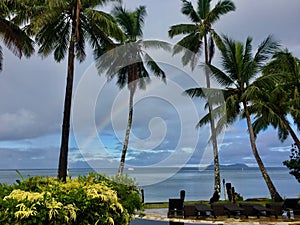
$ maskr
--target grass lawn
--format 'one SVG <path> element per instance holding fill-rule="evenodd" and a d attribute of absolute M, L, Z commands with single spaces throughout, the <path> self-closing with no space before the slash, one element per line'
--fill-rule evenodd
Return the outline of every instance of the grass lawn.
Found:
<path fill-rule="evenodd" d="M 250 200 L 238 201 L 236 202 L 237 204 L 242 203 L 251 203 L 264 205 L 267 203 L 275 203 L 270 199 L 248 199 Z M 164 208 L 168 208 L 168 202 L 158 202 L 156 203 L 145 203 L 144 206 L 145 209 Z M 185 201 L 184 204 L 200 204 L 205 204 L 209 205 L 209 201 Z M 227 203 L 231 203 L 228 201 L 223 201 L 222 200 L 215 203 L 219 204 L 218 203 L 222 204 Z M 278 203 L 277 201 L 276 203 Z"/>

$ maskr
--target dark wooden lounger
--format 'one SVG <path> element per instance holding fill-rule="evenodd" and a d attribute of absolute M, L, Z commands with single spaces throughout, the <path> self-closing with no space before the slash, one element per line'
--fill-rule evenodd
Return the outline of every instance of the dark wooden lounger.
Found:
<path fill-rule="evenodd" d="M 257 216 L 257 218 L 260 218 L 261 215 L 266 216 L 271 215 L 275 215 L 275 218 L 278 218 L 278 216 L 277 212 L 273 209 L 267 208 L 259 204 L 244 203 L 240 203 L 240 208 L 241 206 L 244 210 L 243 214 L 245 214 L 248 219 L 248 216 Z"/>
<path fill-rule="evenodd" d="M 204 204 L 196 204 L 195 206 L 197 214 L 197 218 L 199 218 L 201 216 L 210 216 L 214 213 L 213 212 L 212 208 Z"/>
<path fill-rule="evenodd" d="M 180 217 L 184 218 L 183 201 L 182 199 L 169 199 L 169 208 L 167 216 L 168 218 L 175 217 Z"/>
<path fill-rule="evenodd" d="M 227 214 L 229 218 L 232 215 L 239 216 L 243 213 L 244 209 L 234 204 L 224 204 L 224 208 L 226 212 L 227 210 Z"/>

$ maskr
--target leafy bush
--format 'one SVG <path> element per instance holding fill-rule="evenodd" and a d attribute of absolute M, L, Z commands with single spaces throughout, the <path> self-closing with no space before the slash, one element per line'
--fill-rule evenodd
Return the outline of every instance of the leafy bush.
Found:
<path fill-rule="evenodd" d="M 289 173 L 295 177 L 300 184 L 300 148 L 299 150 L 296 144 L 293 144 L 292 147 L 291 151 L 290 160 L 287 160 L 282 163 L 291 171 Z"/>
<path fill-rule="evenodd" d="M 127 178 L 122 178 L 127 182 L 119 183 L 115 178 L 114 180 L 98 174 L 90 174 L 87 176 L 80 176 L 75 179 L 69 179 L 64 183 L 54 178 L 30 177 L 25 180 L 20 181 L 14 185 L 0 185 L 0 191 L 1 195 L 0 202 L 0 224 L 20 224 L 24 225 L 35 224 L 40 225 L 49 224 L 53 225 L 74 224 L 86 225 L 84 224 L 123 225 L 129 224 L 132 215 L 136 209 L 141 209 L 142 205 L 138 190 L 131 179 Z"/>

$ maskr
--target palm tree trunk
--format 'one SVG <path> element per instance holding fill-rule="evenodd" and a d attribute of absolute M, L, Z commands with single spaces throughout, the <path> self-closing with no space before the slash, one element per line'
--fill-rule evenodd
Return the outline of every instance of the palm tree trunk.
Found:
<path fill-rule="evenodd" d="M 282 118 L 282 119 L 284 123 L 292 137 L 294 141 L 298 148 L 299 150 L 300 148 L 300 142 L 296 134 L 292 128 L 291 127 L 289 123 L 285 117 Z"/>
<path fill-rule="evenodd" d="M 254 156 L 261 171 L 263 177 L 266 183 L 270 193 L 272 199 L 277 202 L 282 201 L 283 201 L 282 197 L 280 196 L 271 180 L 263 163 L 258 152 L 255 141 L 255 137 L 251 121 L 249 112 L 247 106 L 247 104 L 244 100 L 243 103 L 248 128 L 251 146 Z"/>
<path fill-rule="evenodd" d="M 218 153 L 217 136 L 215 126 L 214 116 L 212 115 L 213 109 L 212 104 L 209 98 L 208 99 L 208 106 L 209 112 L 211 115 L 210 119 L 211 137 L 212 144 L 213 148 L 214 160 L 214 193 L 218 192 L 218 196 L 222 195 L 221 194 L 221 181 L 220 177 L 219 160 Z M 205 57 L 205 61 L 206 65 L 210 64 L 211 60 L 208 56 L 208 50 L 207 37 L 208 36 L 204 35 L 204 39 Z M 205 66 L 206 85 L 208 89 L 209 87 L 210 89 L 210 81 L 209 72 L 207 66 Z"/>
<path fill-rule="evenodd" d="M 127 125 L 125 138 L 123 146 L 121 158 L 119 167 L 118 172 L 118 177 L 122 176 L 124 168 L 125 163 L 125 159 L 128 146 L 129 138 L 132 124 L 133 112 L 133 101 L 135 90 L 135 84 L 131 84 L 130 89 L 129 109 L 129 112 Z M 133 82 L 135 82 L 134 80 Z"/>
<path fill-rule="evenodd" d="M 73 19 L 72 29 L 71 40 L 70 40 L 68 56 L 68 62 L 67 81 L 65 95 L 64 107 L 63 120 L 62 131 L 61 144 L 59 160 L 58 174 L 58 178 L 64 181 L 65 183 L 67 175 L 68 159 L 68 145 L 69 141 L 70 123 L 71 108 L 72 100 L 73 83 L 74 71 L 74 59 L 75 57 L 74 50 L 75 28 L 76 24 L 75 26 L 76 21 L 74 20 Z"/>

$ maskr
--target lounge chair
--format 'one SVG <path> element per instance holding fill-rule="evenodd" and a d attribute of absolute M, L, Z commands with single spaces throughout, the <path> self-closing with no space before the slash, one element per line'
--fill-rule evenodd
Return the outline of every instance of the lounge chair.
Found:
<path fill-rule="evenodd" d="M 268 208 L 274 211 L 274 213 L 278 215 L 282 215 L 282 205 L 284 204 L 280 203 L 266 203 L 266 208 Z"/>
<path fill-rule="evenodd" d="M 292 210 L 295 215 L 300 215 L 300 205 L 298 203 L 300 199 L 298 198 L 288 198 L 286 199 L 285 199 L 282 206 L 282 210 L 285 211 L 290 211 Z"/>
<path fill-rule="evenodd" d="M 236 216 L 240 216 L 244 211 L 244 209 L 240 207 L 235 204 L 225 204 L 223 205 L 224 207 L 225 212 L 227 212 L 228 218 L 232 215 Z"/>
<path fill-rule="evenodd" d="M 257 216 L 257 218 L 260 218 L 260 216 L 264 216 L 275 215 L 275 218 L 278 218 L 278 215 L 276 211 L 272 209 L 268 208 L 265 207 L 259 204 L 243 203 L 241 203 L 238 205 L 244 209 L 243 213 L 248 219 L 248 216 Z"/>
<path fill-rule="evenodd" d="M 213 211 L 212 208 L 204 204 L 197 204 L 195 205 L 197 218 L 199 218 L 201 216 L 207 216 L 205 217 L 213 215 Z"/>
<path fill-rule="evenodd" d="M 168 218 L 175 217 L 180 217 L 184 218 L 183 201 L 182 199 L 169 199 L 169 204 L 168 215 L 167 213 Z"/>
<path fill-rule="evenodd" d="M 184 208 L 184 218 L 191 217 L 196 217 L 197 215 L 196 206 L 193 204 L 189 204 L 191 205 L 184 205 L 183 210 Z"/>
<path fill-rule="evenodd" d="M 284 200 L 283 204 L 282 208 L 283 206 L 283 209 L 296 209 L 298 205 L 299 199 L 300 198 L 288 198 Z"/>
<path fill-rule="evenodd" d="M 299 202 L 299 198 L 286 198 L 283 203 L 268 203 L 267 202 L 266 207 L 272 209 L 276 211 L 277 215 L 281 215 L 285 210 L 287 212 L 287 216 L 290 217 L 290 211 L 294 211 L 292 212 L 296 215 L 300 215 L 300 206 L 298 202 Z"/>
<path fill-rule="evenodd" d="M 227 211 L 225 211 L 224 206 L 223 204 L 217 204 L 213 203 L 212 205 L 211 203 L 211 207 L 213 211 L 213 214 L 215 218 L 219 216 L 223 216 L 228 215 L 226 216 L 230 217 L 230 213 L 229 216 Z"/>

